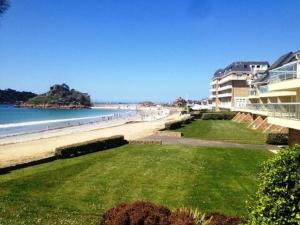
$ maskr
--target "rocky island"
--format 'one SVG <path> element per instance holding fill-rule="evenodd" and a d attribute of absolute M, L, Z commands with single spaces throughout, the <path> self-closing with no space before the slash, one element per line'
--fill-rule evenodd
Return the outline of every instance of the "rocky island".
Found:
<path fill-rule="evenodd" d="M 75 109 L 90 108 L 92 104 L 91 105 L 91 100 L 89 95 L 85 93 L 83 93 L 73 89 L 70 89 L 68 85 L 64 84 L 60 85 L 57 84 L 52 86 L 48 92 L 44 94 L 38 95 L 21 104 L 17 105 L 18 107 L 41 108 L 48 108 L 71 109 Z"/>
<path fill-rule="evenodd" d="M 0 90 L 0 104 L 16 104 L 19 102 L 25 102 L 29 100 L 29 99 L 34 97 L 38 95 L 37 94 L 30 92 L 21 91 L 17 91 L 12 89 L 6 89 L 4 90 Z"/>

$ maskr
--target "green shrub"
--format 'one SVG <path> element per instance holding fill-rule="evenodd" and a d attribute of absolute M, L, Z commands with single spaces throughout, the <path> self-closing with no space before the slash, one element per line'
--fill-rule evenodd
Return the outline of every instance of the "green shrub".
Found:
<path fill-rule="evenodd" d="M 183 124 L 188 124 L 192 122 L 193 121 L 193 117 L 192 116 L 188 116 L 184 118 L 183 119 L 169 122 L 165 123 L 165 130 L 173 130 L 181 128 Z"/>
<path fill-rule="evenodd" d="M 194 117 L 192 116 L 189 116 L 185 117 L 185 118 L 181 120 L 183 124 L 187 124 L 191 123 L 194 119 Z"/>
<path fill-rule="evenodd" d="M 192 111 L 190 113 L 191 117 L 192 116 L 196 119 L 201 119 L 203 114 L 203 113 L 207 113 L 209 111 L 205 109 L 202 110 Z"/>
<path fill-rule="evenodd" d="M 120 146 L 126 144 L 127 142 L 128 141 L 124 140 L 124 136 L 117 135 L 119 136 L 114 136 L 107 138 L 102 138 L 84 142 L 56 148 L 55 153 L 55 155 L 59 158 L 68 158 L 86 154 L 103 150 Z"/>
<path fill-rule="evenodd" d="M 213 112 L 211 113 L 203 113 L 202 118 L 204 120 L 230 120 L 237 114 L 234 112 Z"/>
<path fill-rule="evenodd" d="M 292 148 L 288 148 L 281 151 L 273 158 L 267 161 L 263 166 L 262 171 L 259 176 L 259 187 L 254 204 L 251 210 L 249 222 L 250 225 L 282 225 L 286 224 L 293 225 L 300 225 L 300 145 Z"/>
<path fill-rule="evenodd" d="M 267 137 L 266 143 L 267 142 L 268 144 L 275 145 L 288 145 L 288 136 L 287 134 L 279 133 L 269 133 Z"/>
<path fill-rule="evenodd" d="M 165 129 L 168 130 L 172 130 L 180 128 L 182 126 L 183 122 L 182 120 L 176 120 L 178 121 L 174 121 L 165 123 Z"/>

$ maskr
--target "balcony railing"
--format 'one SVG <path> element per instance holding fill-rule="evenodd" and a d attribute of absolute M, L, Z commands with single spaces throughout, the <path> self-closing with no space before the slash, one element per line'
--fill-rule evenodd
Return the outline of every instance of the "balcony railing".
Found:
<path fill-rule="evenodd" d="M 219 99 L 220 98 L 227 97 L 231 97 L 232 95 L 232 93 L 225 93 L 221 94 L 218 94 Z"/>
<path fill-rule="evenodd" d="M 281 103 L 279 104 L 269 104 L 268 107 L 268 114 L 269 116 L 282 118 L 295 119 L 300 120 L 300 103 Z"/>
<path fill-rule="evenodd" d="M 298 78 L 297 77 L 297 67 L 298 61 L 297 61 L 290 63 L 283 66 L 270 71 L 270 83 L 276 83 L 282 81 L 294 79 Z"/>
<path fill-rule="evenodd" d="M 220 108 L 231 108 L 232 107 L 232 103 L 230 102 L 221 102 L 219 105 Z"/>
<path fill-rule="evenodd" d="M 275 83 L 287 80 L 296 79 L 297 77 L 297 72 L 295 71 L 281 71 L 279 72 L 273 72 L 273 76 L 270 79 L 270 84 Z"/>
<path fill-rule="evenodd" d="M 250 92 L 250 96 L 256 96 L 258 94 L 256 89 L 251 89 Z"/>
<path fill-rule="evenodd" d="M 284 118 L 289 119 L 293 119 L 300 120 L 300 103 L 269 103 L 263 104 L 257 103 L 259 104 L 247 104 L 245 108 L 252 111 L 260 111 L 267 112 L 267 115 L 271 117 Z"/>
<path fill-rule="evenodd" d="M 228 90 L 226 89 L 232 89 L 232 85 L 228 85 L 220 87 L 219 86 L 218 91 Z"/>
<path fill-rule="evenodd" d="M 260 86 L 259 89 L 259 93 L 264 94 L 262 93 L 267 93 L 268 91 L 268 86 L 266 85 L 262 86 Z"/>

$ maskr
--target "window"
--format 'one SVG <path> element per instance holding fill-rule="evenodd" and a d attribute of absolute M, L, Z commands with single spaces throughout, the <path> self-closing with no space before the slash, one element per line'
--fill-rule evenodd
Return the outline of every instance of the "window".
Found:
<path fill-rule="evenodd" d="M 244 68 L 247 68 L 247 66 L 248 65 L 244 64 Z"/>
<path fill-rule="evenodd" d="M 260 65 L 255 66 L 258 68 L 260 68 Z"/>

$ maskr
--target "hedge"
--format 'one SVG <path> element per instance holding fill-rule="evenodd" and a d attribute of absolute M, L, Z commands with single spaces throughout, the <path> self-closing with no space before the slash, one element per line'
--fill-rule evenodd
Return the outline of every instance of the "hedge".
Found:
<path fill-rule="evenodd" d="M 192 116 L 196 119 L 201 119 L 203 114 L 203 113 L 207 113 L 209 111 L 206 109 L 201 109 L 203 110 L 199 110 L 191 111 L 190 114 Z"/>
<path fill-rule="evenodd" d="M 204 120 L 229 120 L 233 119 L 233 117 L 237 114 L 234 112 L 214 112 L 212 113 L 203 113 L 202 118 Z"/>
<path fill-rule="evenodd" d="M 283 133 L 269 133 L 267 136 L 266 144 L 267 143 L 273 145 L 288 145 L 288 135 Z"/>
<path fill-rule="evenodd" d="M 182 125 L 183 124 L 189 124 L 192 120 L 193 122 L 193 117 L 191 116 L 187 116 L 189 117 L 186 117 L 183 119 L 169 122 L 165 123 L 165 130 L 172 130 L 180 128 Z"/>
<path fill-rule="evenodd" d="M 300 145 L 292 148 L 283 149 L 276 155 L 263 164 L 261 173 L 259 175 L 259 185 L 256 197 L 253 201 L 252 205 L 250 205 L 250 216 L 248 224 L 251 225 L 300 225 L 300 149 Z"/>
<path fill-rule="evenodd" d="M 172 130 L 177 129 L 181 127 L 183 123 L 183 121 L 179 120 L 175 121 L 165 123 L 165 130 Z"/>
<path fill-rule="evenodd" d="M 128 143 L 125 139 L 124 141 L 124 136 L 119 135 L 106 138 L 102 138 L 84 142 L 74 144 L 66 146 L 56 148 L 55 152 L 55 156 L 58 158 L 67 158 L 74 157 L 94 152 L 100 151 L 111 148 L 117 147 Z"/>

